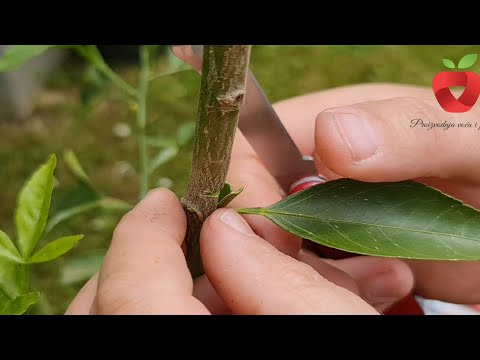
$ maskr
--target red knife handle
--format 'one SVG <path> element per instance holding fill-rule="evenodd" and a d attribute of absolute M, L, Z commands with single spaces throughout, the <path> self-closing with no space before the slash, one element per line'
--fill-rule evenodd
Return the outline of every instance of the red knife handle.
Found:
<path fill-rule="evenodd" d="M 415 299 L 412 293 L 396 303 L 383 314 L 389 315 L 425 315 L 422 309 Z M 314 252 L 320 257 L 338 260 L 359 255 L 355 254 L 317 244 L 307 240 L 303 240 L 303 246 Z M 327 180 L 321 177 L 309 176 L 295 182 L 290 188 L 290 195 L 308 188 L 315 185 L 323 183 Z"/>

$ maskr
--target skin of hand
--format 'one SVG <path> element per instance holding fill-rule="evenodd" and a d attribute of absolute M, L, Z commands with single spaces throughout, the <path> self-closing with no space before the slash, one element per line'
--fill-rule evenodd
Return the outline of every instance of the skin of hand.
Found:
<path fill-rule="evenodd" d="M 175 194 L 165 188 L 151 191 L 136 207 L 124 216 L 114 231 L 113 238 L 100 272 L 87 282 L 70 305 L 66 314 L 210 314 L 213 305 L 199 300 L 195 293 L 194 283 L 187 266 L 182 246 L 186 228 L 185 214 Z M 220 209 L 208 218 L 202 229 L 201 236 L 202 258 L 209 283 L 223 304 L 228 304 L 232 314 L 377 314 L 376 310 L 360 297 L 348 290 L 331 282 L 310 266 L 283 253 L 254 233 L 248 224 L 234 209 Z"/>
<path fill-rule="evenodd" d="M 331 179 L 346 177 L 367 181 L 394 181 L 412 179 L 426 183 L 454 196 L 473 206 L 480 206 L 480 197 L 477 190 L 479 175 L 474 173 L 477 145 L 472 134 L 465 131 L 459 136 L 440 129 L 411 133 L 410 120 L 421 118 L 426 124 L 430 121 L 473 121 L 478 112 L 473 110 L 465 114 L 448 114 L 439 108 L 430 89 L 411 86 L 380 84 L 370 84 L 338 88 L 283 101 L 275 106 L 286 127 L 303 153 L 314 155 L 319 172 Z M 334 283 L 351 290 L 342 295 L 358 294 L 381 310 L 407 294 L 413 285 L 411 269 L 415 272 L 417 294 L 452 302 L 475 303 L 480 302 L 479 285 L 472 274 L 479 271 L 479 263 L 457 262 L 408 261 L 409 267 L 399 260 L 368 257 L 358 257 L 336 261 L 321 259 L 301 249 L 301 241 L 261 217 L 245 216 L 252 229 L 256 233 L 287 255 L 289 259 L 295 258 L 315 269 L 331 287 Z M 230 205 L 236 207 L 269 205 L 285 197 L 242 135 L 238 131 L 233 151 L 229 182 L 236 186 L 245 186 L 245 192 Z M 207 275 L 195 280 L 193 287 L 194 299 L 199 299 L 213 313 L 237 312 L 236 308 L 230 305 L 221 284 L 215 282 L 215 274 Z M 102 282 L 96 276 L 85 285 L 66 313 L 90 313 L 97 313 L 94 299 L 104 297 L 95 295 Z M 373 146 L 357 135 L 364 126 L 368 129 L 366 139 L 373 139 Z M 332 118 L 332 114 L 346 115 L 347 122 Z M 205 230 L 202 234 L 202 247 L 206 247 Z M 353 125 L 357 129 L 348 136 L 348 128 Z M 311 135 L 311 128 L 316 126 L 315 139 Z M 211 218 L 215 219 L 219 217 L 218 210 Z M 213 226 L 213 234 L 221 228 Z M 333 313 L 327 307 L 324 313 Z M 134 283 L 142 283 L 140 277 Z M 355 313 L 352 309 L 346 313 Z"/>
<path fill-rule="evenodd" d="M 302 153 L 314 156 L 318 172 L 331 180 L 344 177 L 370 182 L 413 180 L 427 184 L 455 197 L 474 207 L 480 208 L 480 171 L 478 171 L 480 147 L 480 131 L 474 128 L 452 128 L 448 130 L 439 127 L 428 130 L 419 126 L 412 128 L 412 119 L 420 119 L 426 124 L 448 122 L 477 124 L 480 113 L 478 106 L 465 113 L 448 113 L 439 106 L 431 89 L 417 86 L 379 83 L 341 87 L 293 98 L 277 103 L 274 107 Z M 421 261 L 409 259 L 408 264 L 415 274 L 415 292 L 425 297 L 458 303 L 480 303 L 480 262 Z M 237 134 L 229 182 L 235 186 L 245 186 L 245 191 L 230 206 L 238 207 L 270 205 L 284 196 L 241 134 Z M 300 242 L 264 219 L 252 216 L 245 217 L 257 233 L 286 253 L 296 257 L 300 247 Z M 410 276 L 408 271 L 394 271 L 398 282 L 404 282 L 403 276 Z"/>

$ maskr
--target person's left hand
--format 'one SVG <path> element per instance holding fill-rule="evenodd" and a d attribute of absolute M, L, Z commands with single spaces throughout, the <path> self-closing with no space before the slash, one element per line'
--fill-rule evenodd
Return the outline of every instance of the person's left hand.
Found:
<path fill-rule="evenodd" d="M 409 278 L 404 275 L 410 269 L 400 261 L 375 258 L 353 258 L 327 263 L 308 253 L 298 255 L 299 261 L 283 253 L 255 234 L 246 223 L 234 210 L 220 209 L 208 218 L 202 229 L 201 238 L 202 259 L 207 273 L 194 282 L 188 269 L 182 248 L 186 227 L 185 214 L 178 199 L 171 191 L 160 189 L 152 192 L 121 220 L 114 233 L 112 242 L 99 273 L 87 282 L 70 305 L 66 314 L 208 314 L 212 313 L 259 314 L 294 314 L 301 313 L 346 314 L 378 314 L 370 303 L 379 309 L 405 296 L 412 287 L 413 281 L 411 274 L 409 282 L 395 280 Z M 238 231 L 238 221 L 242 222 L 245 229 Z"/>

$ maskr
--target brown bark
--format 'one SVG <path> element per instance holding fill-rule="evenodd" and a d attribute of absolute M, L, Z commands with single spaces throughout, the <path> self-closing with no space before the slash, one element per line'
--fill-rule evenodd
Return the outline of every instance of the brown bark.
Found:
<path fill-rule="evenodd" d="M 251 45 L 204 45 L 202 75 L 199 106 L 194 146 L 193 159 L 189 185 L 186 194 L 182 200 L 187 216 L 188 225 L 186 238 L 187 254 L 187 261 L 194 277 L 203 273 L 200 256 L 199 241 L 200 230 L 205 219 L 216 209 L 218 199 L 207 195 L 219 192 L 224 185 L 230 162 L 232 146 L 238 122 L 240 111 L 246 93 L 246 79 L 251 49 Z"/>

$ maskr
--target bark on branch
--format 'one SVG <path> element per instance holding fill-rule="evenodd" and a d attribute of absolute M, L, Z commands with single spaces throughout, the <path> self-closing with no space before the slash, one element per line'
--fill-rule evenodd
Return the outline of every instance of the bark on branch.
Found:
<path fill-rule="evenodd" d="M 192 167 L 187 192 L 182 201 L 187 217 L 188 224 L 186 237 L 187 259 L 192 275 L 195 277 L 203 273 L 199 249 L 199 234 L 204 220 L 216 209 L 217 199 L 207 195 L 219 192 L 224 185 L 230 162 L 232 146 L 238 122 L 240 111 L 246 91 L 246 77 L 249 64 L 251 45 L 206 45 L 204 48 L 200 98 L 195 137 Z"/>

